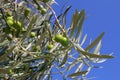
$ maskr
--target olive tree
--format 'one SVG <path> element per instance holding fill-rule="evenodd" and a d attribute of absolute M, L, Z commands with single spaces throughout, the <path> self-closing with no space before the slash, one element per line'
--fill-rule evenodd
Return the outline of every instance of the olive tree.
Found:
<path fill-rule="evenodd" d="M 95 63 L 101 63 L 105 61 L 106 61 L 106 59 L 112 58 L 114 57 L 110 54 L 111 55 L 100 54 L 101 40 L 104 34 L 104 32 L 103 32 L 93 41 L 84 48 L 83 47 L 85 40 L 86 42 L 87 35 L 82 35 L 82 25 L 84 21 L 85 17 L 85 11 L 84 9 L 80 11 L 80 12 L 76 9 L 72 16 L 71 15 L 72 19 L 71 22 L 68 22 L 70 26 L 66 25 L 67 19 L 66 20 L 67 12 L 68 14 L 71 7 L 71 6 L 66 7 L 66 8 L 60 15 L 56 15 L 55 11 L 52 7 L 51 5 L 57 3 L 53 0 L 1 0 L 0 3 L 0 80 L 50 80 L 57 79 L 59 78 L 55 75 L 60 75 L 59 80 L 63 79 L 64 80 L 69 79 L 73 79 L 77 80 L 82 79 L 86 79 L 86 75 L 89 73 L 92 68 L 99 68 L 99 66 L 94 66 Z"/>

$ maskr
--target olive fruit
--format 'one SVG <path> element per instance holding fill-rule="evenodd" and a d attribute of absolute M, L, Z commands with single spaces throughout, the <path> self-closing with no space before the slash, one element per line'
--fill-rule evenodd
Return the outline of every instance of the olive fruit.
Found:
<path fill-rule="evenodd" d="M 14 74 L 13 70 L 11 68 L 9 71 L 9 74 Z"/>
<path fill-rule="evenodd" d="M 26 8 L 24 11 L 24 15 L 26 18 L 29 14 L 31 10 L 30 8 Z"/>
<path fill-rule="evenodd" d="M 56 34 L 54 39 L 56 40 L 54 41 L 61 43 L 62 46 L 68 46 L 68 39 L 60 34 Z"/>
<path fill-rule="evenodd" d="M 61 42 L 61 41 L 63 37 L 61 34 L 56 34 L 54 39 L 55 39 L 56 42 Z"/>
<path fill-rule="evenodd" d="M 46 14 L 47 11 L 41 4 L 38 8 L 39 11 L 40 9 L 41 13 L 42 14 L 44 14 L 42 15 Z"/>
<path fill-rule="evenodd" d="M 8 19 L 7 22 L 9 26 L 12 26 L 14 23 L 12 20 Z"/>
<path fill-rule="evenodd" d="M 21 22 L 17 21 L 16 24 L 16 26 L 21 27 Z"/>
<path fill-rule="evenodd" d="M 40 49 L 40 46 L 38 45 L 34 45 L 33 47 L 33 51 L 36 51 Z"/>
<path fill-rule="evenodd" d="M 61 41 L 62 46 L 68 46 L 68 39 L 65 37 L 63 37 Z"/>
<path fill-rule="evenodd" d="M 43 0 L 44 3 L 46 3 L 50 0 Z"/>
<path fill-rule="evenodd" d="M 15 20 L 13 26 L 18 30 L 23 28 L 20 26 L 22 26 L 21 22 L 17 21 L 16 22 Z"/>
<path fill-rule="evenodd" d="M 23 31 L 24 33 L 25 29 L 23 26 L 21 31 Z"/>
<path fill-rule="evenodd" d="M 36 33 L 34 32 L 30 32 L 30 37 L 32 38 L 36 36 Z"/>
<path fill-rule="evenodd" d="M 42 15 L 46 14 L 47 10 L 44 8 L 41 9 L 41 14 L 44 14 Z"/>
<path fill-rule="evenodd" d="M 42 10 L 40 9 L 44 8 L 41 4 L 38 8 L 38 10 Z"/>
<path fill-rule="evenodd" d="M 23 35 L 26 31 L 26 30 L 23 26 L 21 29 Z"/>
<path fill-rule="evenodd" d="M 13 20 L 13 17 L 9 16 L 11 17 L 7 17 L 7 20 Z"/>
<path fill-rule="evenodd" d="M 48 45 L 48 50 L 52 49 L 53 47 L 53 45 L 51 44 Z"/>

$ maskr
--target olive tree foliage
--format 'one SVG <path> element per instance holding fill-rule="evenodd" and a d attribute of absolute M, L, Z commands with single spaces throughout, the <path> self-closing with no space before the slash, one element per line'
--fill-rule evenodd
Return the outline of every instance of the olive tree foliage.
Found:
<path fill-rule="evenodd" d="M 113 56 L 111 55 L 100 54 L 101 40 L 104 34 L 104 32 L 103 32 L 93 41 L 84 48 L 83 47 L 85 40 L 86 42 L 87 35 L 82 36 L 82 32 L 81 32 L 83 21 L 84 23 L 85 15 L 85 11 L 84 9 L 79 12 L 76 8 L 76 10 L 73 14 L 71 22 L 68 22 L 70 26 L 66 25 L 66 21 L 67 12 L 68 14 L 71 7 L 72 6 L 68 6 L 60 15 L 57 15 L 51 5 L 56 3 L 52 0 L 1 0 L 0 3 L 0 79 L 21 80 L 50 80 L 57 79 L 59 78 L 54 76 L 58 75 L 62 75 L 60 79 L 66 80 L 71 78 L 76 80 L 81 79 L 85 79 L 87 74 L 89 73 L 92 68 L 99 68 L 98 66 L 94 66 L 95 63 L 101 63 L 105 61 L 107 60 L 105 59 L 113 58 Z"/>

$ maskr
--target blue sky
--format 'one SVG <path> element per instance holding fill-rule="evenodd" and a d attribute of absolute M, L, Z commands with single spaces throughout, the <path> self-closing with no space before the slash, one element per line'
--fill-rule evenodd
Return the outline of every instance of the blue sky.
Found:
<path fill-rule="evenodd" d="M 105 34 L 102 40 L 102 44 L 101 53 L 105 53 L 108 54 L 113 52 L 115 57 L 116 58 L 108 60 L 104 63 L 98 65 L 105 67 L 101 69 L 93 69 L 89 75 L 90 77 L 94 77 L 95 76 L 96 78 L 92 80 L 119 80 L 120 78 L 120 45 L 120 35 L 119 37 L 120 31 L 120 0 L 68 0 L 70 1 L 66 4 L 68 5 L 72 5 L 72 7 L 68 16 L 70 17 L 67 19 L 71 19 L 71 16 L 74 11 L 77 8 L 80 12 L 80 10 L 84 9 L 86 10 L 86 14 L 87 18 L 85 20 L 83 27 L 83 31 L 84 35 L 86 32 L 88 35 L 88 40 L 87 38 L 88 42 L 91 38 L 94 39 L 102 32 L 103 32 L 104 30 Z M 57 1 L 59 5 L 55 7 L 55 9 L 58 13 L 60 10 L 60 9 L 66 0 L 56 0 L 56 3 Z"/>

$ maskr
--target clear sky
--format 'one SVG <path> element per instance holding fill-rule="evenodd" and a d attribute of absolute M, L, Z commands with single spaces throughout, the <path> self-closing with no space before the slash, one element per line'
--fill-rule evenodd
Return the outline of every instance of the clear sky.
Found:
<path fill-rule="evenodd" d="M 83 32 L 88 34 L 88 40 L 87 38 L 88 42 L 91 38 L 94 39 L 102 32 L 104 31 L 105 33 L 105 35 L 102 40 L 102 44 L 101 53 L 103 53 L 108 54 L 113 52 L 115 57 L 116 58 L 108 60 L 104 63 L 98 65 L 100 65 L 104 67 L 101 69 L 94 69 L 90 72 L 89 76 L 92 77 L 97 77 L 92 80 L 120 80 L 120 0 L 68 0 L 70 1 L 66 4 L 68 5 L 72 5 L 72 7 L 68 16 L 69 16 L 70 20 L 72 14 L 76 8 L 80 11 L 80 10 L 85 9 L 86 11 L 86 15 L 87 17 L 84 23 Z M 55 7 L 56 11 L 59 12 L 63 4 L 66 0 L 56 0 L 56 3 L 57 1 L 59 5 Z"/>

